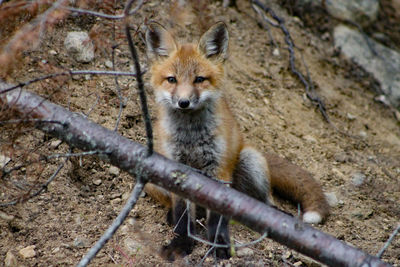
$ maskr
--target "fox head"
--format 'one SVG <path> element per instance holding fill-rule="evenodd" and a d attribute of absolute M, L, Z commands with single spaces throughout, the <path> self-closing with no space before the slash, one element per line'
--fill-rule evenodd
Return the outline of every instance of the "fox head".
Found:
<path fill-rule="evenodd" d="M 152 61 L 151 74 L 151 83 L 155 91 L 157 102 L 167 108 L 182 111 L 182 112 L 199 110 L 215 102 L 221 95 L 220 87 L 224 74 L 223 64 L 227 57 L 228 41 L 229 37 L 226 25 L 222 22 L 217 23 L 204 33 L 197 44 L 181 44 L 177 43 L 172 35 L 163 26 L 155 22 L 151 22 L 148 26 L 146 33 L 146 43 L 149 56 Z"/>

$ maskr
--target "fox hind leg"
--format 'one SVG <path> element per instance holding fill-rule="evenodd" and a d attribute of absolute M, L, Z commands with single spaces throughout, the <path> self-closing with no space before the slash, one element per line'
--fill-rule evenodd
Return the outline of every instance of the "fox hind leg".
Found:
<path fill-rule="evenodd" d="M 212 243 L 220 244 L 229 246 L 230 242 L 229 231 L 229 219 L 219 214 L 209 210 L 207 210 L 207 226 L 208 230 L 207 232 L 208 240 Z M 227 259 L 231 257 L 230 251 L 230 247 L 225 248 L 221 247 L 215 249 L 216 257 L 220 259 Z"/>

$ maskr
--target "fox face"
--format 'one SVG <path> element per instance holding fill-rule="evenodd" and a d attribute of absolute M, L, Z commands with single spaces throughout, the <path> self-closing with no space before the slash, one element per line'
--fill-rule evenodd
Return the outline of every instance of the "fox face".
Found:
<path fill-rule="evenodd" d="M 153 61 L 151 69 L 151 83 L 155 91 L 157 102 L 167 108 L 183 112 L 187 112 L 200 110 L 214 103 L 221 95 L 221 85 L 224 74 L 223 64 L 227 56 L 228 40 L 228 32 L 225 24 L 221 22 L 214 25 L 201 37 L 198 44 L 178 44 L 173 37 L 164 27 L 154 22 L 149 24 L 146 33 L 146 43 L 149 55 Z"/>

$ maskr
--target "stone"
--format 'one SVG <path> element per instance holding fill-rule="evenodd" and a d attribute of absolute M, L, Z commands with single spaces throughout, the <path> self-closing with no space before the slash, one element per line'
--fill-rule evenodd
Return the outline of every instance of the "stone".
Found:
<path fill-rule="evenodd" d="M 254 251 L 251 249 L 247 247 L 243 247 L 245 248 L 240 248 L 236 253 L 237 256 L 240 257 L 245 257 L 252 256 L 254 255 Z"/>
<path fill-rule="evenodd" d="M 31 245 L 29 246 L 28 246 L 22 249 L 18 252 L 21 257 L 25 259 L 35 257 L 36 255 L 35 249 L 36 247 L 35 245 Z"/>
<path fill-rule="evenodd" d="M 55 140 L 51 142 L 50 145 L 52 148 L 56 148 L 63 142 L 60 140 Z"/>
<path fill-rule="evenodd" d="M 118 192 L 116 193 L 111 194 L 110 198 L 112 199 L 121 198 L 122 194 Z"/>
<path fill-rule="evenodd" d="M 64 45 L 69 55 L 71 55 L 77 62 L 84 63 L 90 63 L 94 58 L 94 46 L 89 36 L 86 32 L 69 32 L 67 35 L 66 39 L 64 41 Z"/>
<path fill-rule="evenodd" d="M 17 267 L 18 265 L 17 259 L 16 258 L 14 254 L 10 251 L 9 250 L 6 254 L 6 256 L 4 262 L 4 266 L 7 267 Z"/>
<path fill-rule="evenodd" d="M 326 0 L 325 5 L 327 12 L 332 16 L 338 19 L 346 21 L 350 21 L 355 22 L 363 26 L 367 26 L 376 20 L 378 15 L 379 7 L 379 0 Z"/>
<path fill-rule="evenodd" d="M 124 244 L 126 248 L 127 249 L 131 252 L 133 253 L 137 253 L 141 248 L 142 245 L 138 242 L 129 237 L 124 240 Z"/>
<path fill-rule="evenodd" d="M 4 155 L 0 154 L 0 168 L 2 168 L 12 159 Z"/>
<path fill-rule="evenodd" d="M 364 139 L 367 138 L 368 135 L 367 134 L 365 131 L 361 131 L 358 133 L 360 137 Z"/>
<path fill-rule="evenodd" d="M 112 61 L 108 60 L 105 61 L 105 66 L 108 68 L 112 69 L 113 68 L 113 64 Z"/>
<path fill-rule="evenodd" d="M 114 198 L 116 199 L 112 199 L 110 202 L 111 205 L 114 206 L 120 204 L 122 200 L 121 198 Z"/>
<path fill-rule="evenodd" d="M 400 107 L 400 53 L 397 52 L 383 45 L 353 29 L 343 25 L 340 25 L 334 28 L 334 39 L 335 47 L 340 50 L 345 57 L 359 65 L 366 71 L 370 73 L 381 85 L 381 89 L 389 102 L 396 107 Z M 377 53 L 375 54 L 370 47 Z"/>
<path fill-rule="evenodd" d="M 114 166 L 110 166 L 109 171 L 110 174 L 116 176 L 117 176 L 121 173 L 120 172 L 119 168 L 118 168 Z"/>
<path fill-rule="evenodd" d="M 366 177 L 366 175 L 360 172 L 356 172 L 352 174 L 351 181 L 352 184 L 357 187 L 361 186 L 365 181 Z"/>
<path fill-rule="evenodd" d="M 349 157 L 345 152 L 341 152 L 334 155 L 334 157 L 336 162 L 344 163 L 348 161 L 349 161 Z"/>
<path fill-rule="evenodd" d="M 347 113 L 346 115 L 348 119 L 352 121 L 356 119 L 356 116 L 350 113 Z"/>
<path fill-rule="evenodd" d="M 329 192 L 325 193 L 325 196 L 327 201 L 329 205 L 329 206 L 334 207 L 336 207 L 339 203 L 338 199 L 335 193 L 333 192 Z"/>
<path fill-rule="evenodd" d="M 75 238 L 73 242 L 73 246 L 79 248 L 84 248 L 89 246 L 89 242 L 86 238 L 80 237 L 79 236 Z"/>
<path fill-rule="evenodd" d="M 317 141 L 313 136 L 309 135 L 305 135 L 304 137 L 303 135 L 303 139 L 311 143 L 316 143 Z"/>
<path fill-rule="evenodd" d="M 7 221 L 12 221 L 15 217 L 13 215 L 9 215 L 4 212 L 0 211 L 0 219 Z"/>
<path fill-rule="evenodd" d="M 101 185 L 102 184 L 102 180 L 101 179 L 97 179 L 93 181 L 93 184 L 97 186 Z"/>

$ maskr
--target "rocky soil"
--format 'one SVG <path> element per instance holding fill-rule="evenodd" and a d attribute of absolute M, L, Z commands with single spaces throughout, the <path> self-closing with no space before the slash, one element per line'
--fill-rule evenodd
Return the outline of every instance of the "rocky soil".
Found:
<path fill-rule="evenodd" d="M 381 94 L 377 82 L 359 67 L 347 60 L 333 45 L 333 28 L 342 22 L 316 12 L 312 15 L 302 10 L 288 7 L 290 1 L 282 1 L 282 7 L 274 6 L 278 15 L 283 17 L 297 47 L 296 54 L 297 66 L 304 73 L 306 64 L 317 93 L 325 103 L 331 123 L 325 121 L 318 110 L 305 96 L 302 84 L 290 71 L 287 51 L 284 37 L 279 29 L 271 28 L 270 33 L 276 43 L 274 47 L 267 32 L 256 20 L 256 14 L 247 1 L 238 1 L 238 7 L 223 8 L 221 1 L 212 1 L 207 10 L 182 10 L 178 12 L 165 1 L 148 1 L 134 17 L 132 23 L 138 26 L 147 19 L 154 19 L 176 30 L 175 34 L 190 41 L 197 39 L 206 22 L 226 21 L 230 31 L 230 56 L 226 68 L 225 93 L 247 139 L 262 151 L 272 151 L 309 170 L 321 184 L 332 206 L 331 216 L 317 228 L 369 253 L 376 254 L 400 221 L 400 126 L 392 110 L 374 99 Z M 134 184 L 134 179 L 116 168 L 93 157 L 71 158 L 44 193 L 24 203 L 0 208 L 0 265 L 17 266 L 71 266 L 77 263 L 118 214 Z M 25 81 L 57 68 L 84 69 L 112 69 L 110 47 L 113 24 L 84 15 L 70 17 L 44 36 L 41 45 L 24 53 L 23 65 L 12 73 L 10 82 Z M 147 196 L 143 196 L 121 228 L 94 260 L 91 266 L 161 266 L 174 265 L 159 257 L 158 249 L 172 238 L 172 230 L 165 220 L 167 210 Z M 26 88 L 42 95 L 51 95 L 51 99 L 75 112 L 87 114 L 90 119 L 110 129 L 114 129 L 118 117 L 119 101 L 113 77 L 83 75 L 62 83 L 47 81 L 34 84 Z M 235 256 L 228 260 L 217 262 L 211 257 L 204 259 L 203 265 L 236 266 L 319 266 L 315 262 L 269 239 L 265 239 L 256 245 L 237 251 Z M 14 128 L 0 125 L 1 163 L 12 157 L 14 163 L 30 159 L 22 156 L 24 152 L 49 154 L 69 152 L 68 146 L 33 129 L 16 132 Z M 41 184 L 49 178 L 63 160 L 52 160 L 48 163 L 27 166 L 0 180 L 0 203 L 11 201 L 36 184 Z M 145 144 L 144 124 L 141 115 L 135 81 L 129 78 L 119 78 L 124 105 L 118 131 L 135 141 Z M 97 48 L 94 59 L 88 63 L 76 62 L 63 45 L 69 31 L 90 31 L 95 24 L 105 31 L 104 35 L 91 35 Z M 384 19 L 382 14 L 388 7 L 395 7 L 395 1 L 386 0 L 381 2 L 376 25 L 365 28 L 368 34 L 376 32 L 385 34 L 391 40 L 398 38 L 390 29 L 391 23 L 400 24 L 398 12 Z M 130 70 L 132 64 L 126 43 L 119 29 L 114 33 L 120 45 L 116 50 L 116 67 L 120 70 Z M 245 243 L 258 238 L 258 234 L 236 223 L 231 224 L 232 237 L 236 243 Z M 193 254 L 175 262 L 176 265 L 193 265 L 201 263 L 208 247 L 198 243 Z M 400 267 L 400 237 L 396 237 L 383 256 L 383 260 Z M 296 216 L 296 206 L 279 198 L 276 205 Z M 138 33 L 135 37 L 143 66 L 147 67 L 143 43 Z M 151 110 L 155 110 L 152 88 L 146 83 Z M 13 154 L 4 148 L 14 136 Z M 397 50 L 398 46 L 393 42 L 392 49 Z"/>

